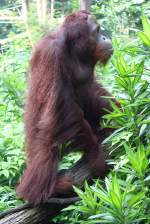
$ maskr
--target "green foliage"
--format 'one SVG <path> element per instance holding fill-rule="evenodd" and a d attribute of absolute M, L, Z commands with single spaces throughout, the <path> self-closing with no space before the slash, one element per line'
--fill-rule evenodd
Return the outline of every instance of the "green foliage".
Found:
<path fill-rule="evenodd" d="M 142 203 L 145 193 L 145 191 L 139 192 L 133 187 L 131 178 L 129 178 L 124 181 L 120 181 L 116 176 L 117 175 L 113 175 L 105 179 L 105 190 L 98 181 L 93 187 L 89 187 L 86 183 L 85 186 L 84 191 L 78 190 L 80 189 L 75 188 L 76 193 L 80 196 L 81 200 L 76 206 L 71 206 L 63 210 L 66 211 L 74 210 L 80 213 L 80 215 L 78 218 L 78 222 L 71 222 L 74 223 L 84 223 L 88 224 L 93 223 L 106 223 L 121 224 L 125 223 L 128 224 L 132 223 L 136 223 L 141 220 L 145 219 L 143 212 L 144 209 Z"/>
<path fill-rule="evenodd" d="M 123 137 L 125 133 L 125 135 L 129 137 L 131 143 L 135 145 L 140 141 L 144 142 L 149 141 L 150 133 L 149 131 L 150 127 L 149 117 L 150 111 L 150 103 L 149 86 L 149 82 L 144 79 L 143 70 L 143 65 L 144 67 L 143 61 L 139 63 L 135 63 L 127 64 L 122 55 L 118 55 L 114 60 L 114 64 L 116 68 L 118 73 L 115 78 L 117 86 L 119 86 L 122 93 L 122 98 L 120 99 L 120 103 L 122 107 L 119 110 L 112 102 L 113 109 L 114 109 L 113 113 L 106 115 L 107 123 L 113 120 L 111 127 L 117 128 L 117 131 L 114 133 L 113 138 L 115 134 L 118 139 L 118 134 Z M 116 144 L 120 143 L 117 140 L 115 143 Z M 123 143 L 122 138 L 119 140 Z M 126 137 L 125 140 L 126 142 Z"/>
<path fill-rule="evenodd" d="M 59 168 L 60 170 L 64 169 L 68 169 L 80 159 L 82 155 L 82 153 L 78 152 L 73 152 L 71 153 L 70 153 L 64 156 L 62 160 L 60 161 Z"/>
<path fill-rule="evenodd" d="M 143 32 L 139 32 L 138 34 L 143 43 L 147 46 L 150 47 L 150 22 L 145 15 L 144 17 L 143 15 L 142 19 L 143 27 L 144 31 Z"/>
<path fill-rule="evenodd" d="M 18 206 L 21 204 L 21 200 L 20 202 L 17 198 L 16 200 L 16 195 L 15 190 L 8 186 L 0 186 L 0 211 L 2 211 L 11 208 L 9 207 L 14 207 L 15 205 Z"/>
<path fill-rule="evenodd" d="M 141 27 L 141 21 L 140 16 L 141 18 L 142 14 L 149 15 L 150 12 L 149 1 L 139 0 L 123 1 L 125 0 L 110 0 L 106 1 L 102 0 L 98 1 L 96 0 L 92 2 L 96 3 L 92 5 L 92 11 L 100 21 L 101 24 L 108 30 L 112 32 L 112 34 L 115 34 L 119 32 L 126 34 L 134 32 L 135 29 L 132 28 L 136 28 L 136 29 Z M 106 14 L 107 12 L 107 16 L 106 18 Z"/>
<path fill-rule="evenodd" d="M 60 18 L 58 17 L 64 16 L 64 14 L 66 15 L 72 12 L 73 11 L 79 10 L 79 1 L 77 0 L 71 0 L 71 1 L 69 0 L 65 1 L 55 0 L 54 5 L 55 10 L 54 17 L 56 18 Z"/>
<path fill-rule="evenodd" d="M 23 127 L 22 117 L 24 101 L 25 77 L 28 61 L 30 49 L 30 42 L 26 39 L 23 40 L 17 39 L 7 46 L 9 47 L 6 52 L 1 53 L 0 58 L 1 67 L 0 70 L 0 95 L 1 93 L 0 105 L 0 162 L 0 210 L 4 209 L 11 206 L 17 205 L 19 202 L 16 198 L 14 187 L 16 184 L 24 168 L 24 156 L 22 152 L 23 145 L 24 140 Z M 13 39 L 14 34 L 11 34 L 11 38 Z"/>
<path fill-rule="evenodd" d="M 148 158 L 150 154 L 150 148 L 145 149 L 143 145 L 139 145 L 138 149 L 136 150 L 138 151 L 134 151 L 127 145 L 125 145 L 125 146 L 127 157 L 131 165 L 130 168 L 132 168 L 135 173 L 135 174 L 138 178 L 142 178 L 145 177 L 146 172 L 147 174 L 149 162 Z"/>

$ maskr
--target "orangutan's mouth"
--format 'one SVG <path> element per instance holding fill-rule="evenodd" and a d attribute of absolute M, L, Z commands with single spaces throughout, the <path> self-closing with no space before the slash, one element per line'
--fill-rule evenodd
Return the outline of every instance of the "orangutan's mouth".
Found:
<path fill-rule="evenodd" d="M 113 52 L 115 50 L 112 48 L 108 48 L 106 49 L 101 49 L 102 51 L 106 51 Z"/>
<path fill-rule="evenodd" d="M 113 51 L 115 49 L 111 48 L 109 49 L 107 50 L 109 51 Z"/>

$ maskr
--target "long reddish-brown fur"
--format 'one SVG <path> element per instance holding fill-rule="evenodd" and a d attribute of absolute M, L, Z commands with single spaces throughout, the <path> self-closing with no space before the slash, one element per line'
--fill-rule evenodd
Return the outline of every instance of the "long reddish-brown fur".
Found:
<path fill-rule="evenodd" d="M 50 34 L 42 39 L 36 47 L 31 60 L 31 67 L 29 75 L 29 91 L 25 111 L 25 126 L 26 138 L 27 160 L 27 167 L 22 177 L 21 182 L 17 188 L 18 196 L 36 204 L 44 201 L 55 194 L 55 188 L 60 191 L 68 187 L 72 182 L 64 178 L 57 180 L 58 166 L 58 162 L 61 156 L 60 145 L 68 141 L 74 141 L 76 147 L 84 149 L 85 153 L 82 159 L 88 159 L 91 169 L 103 177 L 107 171 L 106 165 L 104 160 L 103 151 L 100 157 L 97 157 L 99 149 L 99 133 L 98 131 L 100 118 L 107 112 L 103 109 L 111 109 L 108 100 L 100 96 L 110 96 L 110 94 L 100 85 L 95 81 L 94 73 L 95 59 L 90 57 L 92 50 L 90 44 L 87 22 L 88 13 L 83 12 L 74 13 L 67 17 L 62 27 L 56 32 Z M 103 61 L 103 56 L 100 56 L 101 61 Z"/>

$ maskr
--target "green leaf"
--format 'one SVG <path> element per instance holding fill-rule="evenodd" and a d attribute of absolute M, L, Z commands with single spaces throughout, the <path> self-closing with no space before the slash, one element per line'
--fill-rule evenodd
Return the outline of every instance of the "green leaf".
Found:
<path fill-rule="evenodd" d="M 75 191 L 79 196 L 80 197 L 82 198 L 84 196 L 84 192 L 78 188 L 74 186 L 75 187 L 73 187 Z"/>
<path fill-rule="evenodd" d="M 134 206 L 134 203 L 135 205 L 138 201 L 140 204 L 140 200 L 145 196 L 145 192 L 143 191 L 136 194 L 137 195 L 132 195 L 132 196 L 128 201 L 129 206 L 132 206 L 130 207 Z"/>
<path fill-rule="evenodd" d="M 145 33 L 150 37 L 150 22 L 148 18 L 144 15 L 140 18 L 142 19 L 143 28 Z"/>
<path fill-rule="evenodd" d="M 102 191 L 99 190 L 94 187 L 92 187 L 92 188 L 95 193 L 102 201 L 106 203 L 111 204 L 111 200 L 110 200 L 109 196 Z"/>
<path fill-rule="evenodd" d="M 76 209 L 76 206 L 72 205 L 71 205 L 66 208 L 62 209 L 62 211 L 71 211 Z"/>
<path fill-rule="evenodd" d="M 144 69 L 144 61 L 142 61 L 142 62 L 136 65 L 136 68 L 137 74 L 142 74 Z M 140 75 L 139 77 L 141 77 Z"/>
<path fill-rule="evenodd" d="M 142 32 L 138 32 L 138 35 L 143 42 L 146 46 L 150 47 L 150 39 L 148 35 L 146 33 Z"/>

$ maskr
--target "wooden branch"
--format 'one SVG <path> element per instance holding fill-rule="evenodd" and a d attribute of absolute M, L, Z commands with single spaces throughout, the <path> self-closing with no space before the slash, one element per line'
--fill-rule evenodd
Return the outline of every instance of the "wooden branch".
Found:
<path fill-rule="evenodd" d="M 74 197 L 75 193 L 71 190 L 73 189 L 68 189 L 68 191 L 60 192 L 58 192 L 57 197 L 58 198 L 51 198 L 45 203 L 38 206 L 34 207 L 30 204 L 25 204 L 17 208 L 14 208 L 8 211 L 1 213 L 0 214 L 0 224 L 43 224 L 52 224 L 51 220 L 57 215 L 58 215 L 61 210 L 69 205 L 74 203 L 80 199 L 78 197 Z M 85 180 L 90 181 L 88 180 L 92 180 L 92 174 L 88 161 L 81 159 L 71 168 L 61 173 L 60 174 L 60 178 L 66 176 L 71 176 L 73 181 L 73 185 L 80 187 L 82 187 Z M 99 156 L 101 156 L 101 149 L 99 152 Z"/>
<path fill-rule="evenodd" d="M 90 7 L 92 3 L 92 0 L 80 0 L 80 10 L 89 10 L 90 12 Z"/>
<path fill-rule="evenodd" d="M 50 220 L 58 214 L 62 209 L 75 202 L 80 199 L 77 197 L 72 197 L 75 193 L 69 194 L 69 197 L 64 198 L 64 195 L 68 195 L 68 192 L 64 192 L 67 194 L 63 194 L 59 193 L 59 198 L 52 198 L 48 200 L 45 204 L 34 207 L 30 204 L 25 204 L 22 206 L 10 210 L 2 213 L 0 213 L 0 224 L 40 224 L 44 224 L 51 223 Z M 74 184 L 74 185 L 78 186 L 82 186 L 85 180 L 92 178 L 91 173 L 91 172 L 88 167 L 88 164 L 82 160 L 79 160 L 76 164 L 75 166 L 65 172 L 64 175 L 69 175 L 73 176 Z"/>
<path fill-rule="evenodd" d="M 1 213 L 0 214 L 0 224 L 40 224 L 44 223 L 43 224 L 51 223 L 50 220 L 51 219 L 59 213 L 61 209 L 62 209 L 73 203 L 74 203 L 80 199 L 77 197 L 73 197 L 71 198 L 52 198 L 48 200 L 45 204 L 34 207 L 30 204 L 25 204 L 17 208 L 9 209 L 11 210 Z"/>
<path fill-rule="evenodd" d="M 58 175 L 58 183 L 56 181 L 56 194 L 58 195 L 62 195 L 66 197 L 69 193 L 69 195 L 74 192 L 72 187 L 71 189 L 69 184 L 68 188 L 63 189 L 63 191 L 62 193 L 62 188 L 60 188 L 61 190 L 57 190 L 57 186 L 59 185 L 59 181 L 61 182 L 62 179 L 66 178 L 72 179 L 72 183 L 71 185 L 79 187 L 79 188 L 83 186 L 85 180 L 90 180 L 94 177 L 92 177 L 92 173 L 90 167 L 90 166 L 86 160 L 80 159 L 74 166 L 67 170 L 61 171 Z"/>

